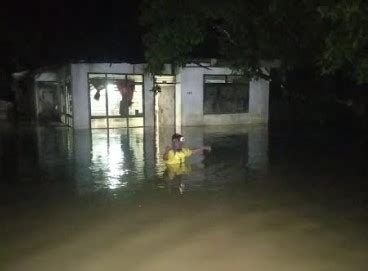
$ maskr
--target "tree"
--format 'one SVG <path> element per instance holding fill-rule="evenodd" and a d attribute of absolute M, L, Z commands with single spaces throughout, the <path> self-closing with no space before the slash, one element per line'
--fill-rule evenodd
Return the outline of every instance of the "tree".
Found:
<path fill-rule="evenodd" d="M 151 72 L 158 73 L 164 63 L 173 63 L 180 66 L 193 59 L 193 56 L 205 54 L 204 50 L 216 48 L 216 56 L 228 61 L 232 67 L 254 76 L 262 75 L 259 61 L 280 59 L 284 70 L 301 66 L 316 67 L 322 73 L 333 73 L 340 69 L 349 68 L 358 82 L 368 82 L 368 57 L 366 53 L 367 31 L 367 4 L 362 0 L 327 0 L 323 1 L 309 0 L 233 0 L 227 1 L 211 0 L 146 0 L 143 7 L 142 22 L 146 29 L 144 41 L 147 48 L 146 56 Z"/>
<path fill-rule="evenodd" d="M 324 49 L 320 61 L 323 73 L 333 73 L 339 70 L 345 70 L 357 83 L 368 83 L 368 5 L 367 1 L 359 0 L 342 0 L 332 5 L 322 7 L 320 10 L 321 15 L 327 25 L 329 30 L 324 40 Z"/>

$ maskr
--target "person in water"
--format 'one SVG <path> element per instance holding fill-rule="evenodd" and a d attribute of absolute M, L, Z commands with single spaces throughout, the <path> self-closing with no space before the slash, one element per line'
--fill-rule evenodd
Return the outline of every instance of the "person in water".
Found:
<path fill-rule="evenodd" d="M 163 159 L 165 160 L 167 165 L 182 164 L 184 163 L 187 157 L 189 157 L 194 154 L 199 154 L 203 152 L 204 151 L 211 151 L 211 147 L 209 146 L 205 146 L 193 149 L 191 149 L 183 147 L 185 139 L 182 135 L 175 133 L 172 137 L 172 145 L 167 147 L 163 155 Z"/>
<path fill-rule="evenodd" d="M 185 186 L 182 179 L 182 175 L 187 175 L 191 173 L 191 167 L 185 163 L 186 158 L 194 154 L 199 154 L 205 151 L 211 151 L 211 147 L 205 146 L 199 148 L 191 149 L 183 147 L 185 139 L 182 135 L 176 133 L 172 137 L 172 145 L 167 147 L 163 156 L 166 163 L 166 169 L 165 173 L 168 178 L 169 182 L 169 190 L 172 191 L 179 190 L 180 194 L 183 194 Z"/>

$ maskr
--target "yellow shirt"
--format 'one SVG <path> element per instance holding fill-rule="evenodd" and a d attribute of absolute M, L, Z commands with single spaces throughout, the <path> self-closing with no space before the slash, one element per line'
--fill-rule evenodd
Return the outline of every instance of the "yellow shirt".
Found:
<path fill-rule="evenodd" d="M 169 179 L 172 180 L 177 176 L 187 175 L 191 173 L 191 167 L 189 166 L 184 163 L 180 164 L 167 164 L 166 172 Z"/>
<path fill-rule="evenodd" d="M 183 148 L 181 151 L 175 152 L 172 150 L 169 151 L 167 156 L 168 158 L 166 162 L 166 164 L 180 164 L 185 162 L 186 157 L 188 157 L 192 155 L 192 151 L 191 150 L 187 148 Z"/>

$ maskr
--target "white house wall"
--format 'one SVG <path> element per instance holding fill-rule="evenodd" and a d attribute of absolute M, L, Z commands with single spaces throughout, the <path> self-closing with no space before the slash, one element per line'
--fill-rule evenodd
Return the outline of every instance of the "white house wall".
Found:
<path fill-rule="evenodd" d="M 177 76 L 176 95 L 176 126 L 228 125 L 235 124 L 265 123 L 268 121 L 269 85 L 268 81 L 263 80 L 253 81 L 250 82 L 249 105 L 249 113 L 235 114 L 225 114 L 203 115 L 203 108 L 204 74 L 221 75 L 229 75 L 233 73 L 229 68 L 210 67 L 207 69 L 194 65 L 191 67 L 186 67 L 178 70 Z M 73 104 L 74 128 L 81 129 L 86 129 L 90 128 L 88 79 L 88 73 L 115 73 L 138 74 L 144 74 L 144 109 L 145 126 L 154 126 L 154 95 L 151 91 L 153 84 L 152 76 L 144 73 L 145 64 L 129 64 L 125 63 L 113 64 L 104 64 L 71 64 L 71 76 L 72 82 Z M 170 74 L 172 71 L 170 65 L 165 65 L 165 69 L 162 74 Z"/>
<path fill-rule="evenodd" d="M 263 119 L 260 118 L 248 113 L 239 113 L 235 114 L 218 114 L 204 115 L 203 122 L 204 120 L 204 125 L 227 125 L 246 124 L 263 123 Z"/>
<path fill-rule="evenodd" d="M 101 63 L 95 64 L 71 64 L 71 76 L 72 82 L 73 104 L 74 128 L 79 129 L 86 129 L 90 128 L 89 103 L 88 73 L 115 73 L 138 74 L 144 74 L 145 64 L 135 64 L 119 63 L 117 64 Z M 145 74 L 144 79 L 144 110 L 145 126 L 154 126 L 154 114 L 153 116 L 154 108 L 154 99 L 153 92 L 150 91 L 153 85 L 153 81 L 151 76 Z M 164 68 L 169 69 L 169 66 Z"/>
<path fill-rule="evenodd" d="M 72 98 L 73 110 L 73 124 L 74 128 L 79 129 L 86 129 L 90 127 L 89 112 L 89 98 L 88 83 L 87 74 L 89 71 L 89 66 L 84 64 L 82 65 L 79 64 L 77 65 L 72 64 L 71 67 L 72 94 L 73 100 Z"/>
<path fill-rule="evenodd" d="M 196 66 L 188 67 L 179 70 L 181 86 L 181 124 L 184 126 L 219 125 L 243 124 L 262 123 L 268 122 L 269 86 L 268 81 L 264 80 L 250 81 L 249 97 L 249 113 L 233 114 L 223 114 L 203 115 L 203 108 L 204 75 L 229 75 L 233 73 L 230 68 L 209 67 L 208 69 Z"/>
<path fill-rule="evenodd" d="M 258 119 L 260 123 L 261 122 L 268 122 L 269 114 L 269 82 L 265 80 L 261 79 L 262 80 L 253 80 L 250 82 L 249 105 L 249 112 L 250 118 Z"/>

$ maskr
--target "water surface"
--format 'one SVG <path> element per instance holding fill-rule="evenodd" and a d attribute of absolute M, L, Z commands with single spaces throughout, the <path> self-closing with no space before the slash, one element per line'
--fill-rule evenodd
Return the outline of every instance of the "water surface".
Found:
<path fill-rule="evenodd" d="M 0 191 L 0 270 L 7 270 L 161 270 L 366 270 L 368 246 L 367 193 L 366 140 L 342 131 L 334 131 L 269 129 L 264 126 L 184 128 L 180 131 L 186 136 L 186 144 L 191 147 L 209 144 L 213 147 L 213 152 L 190 158 L 185 168 L 169 171 L 161 160 L 162 152 L 175 128 L 163 128 L 157 133 L 151 129 L 126 129 L 81 131 L 59 128 L 10 127 L 2 125 L 0 131 L 1 142 Z"/>

